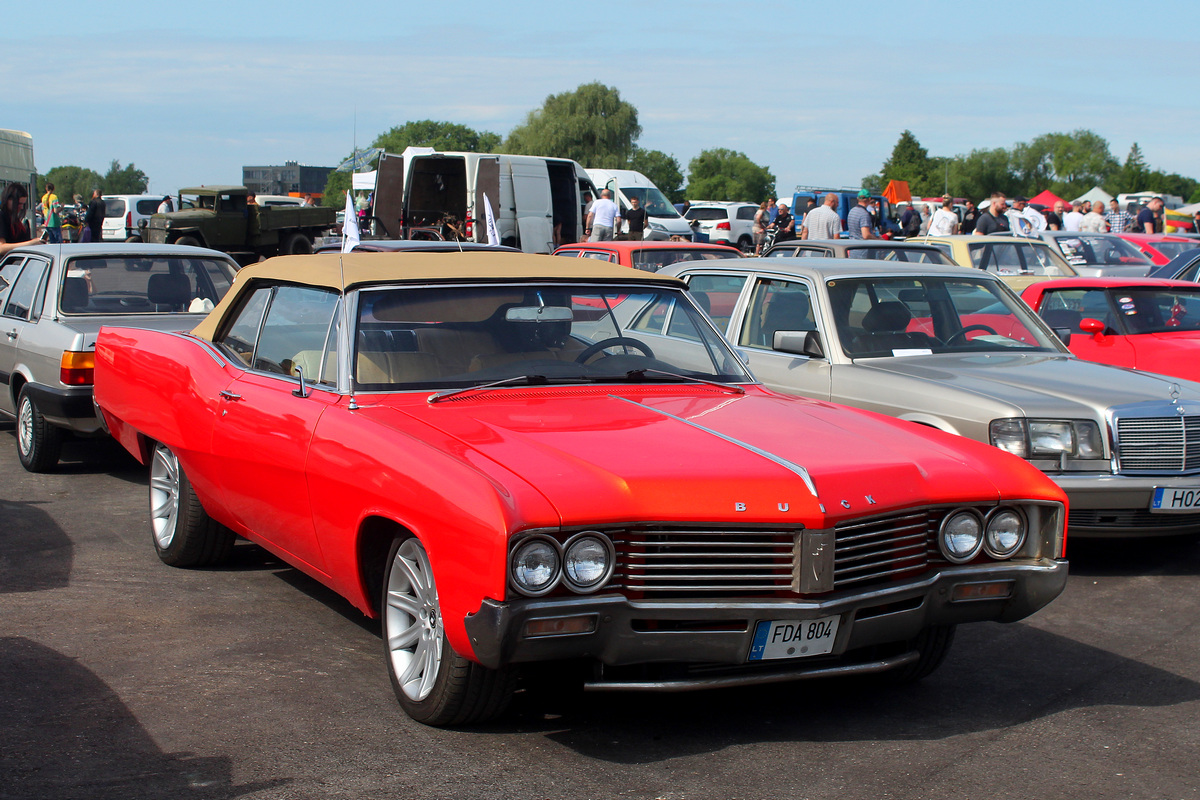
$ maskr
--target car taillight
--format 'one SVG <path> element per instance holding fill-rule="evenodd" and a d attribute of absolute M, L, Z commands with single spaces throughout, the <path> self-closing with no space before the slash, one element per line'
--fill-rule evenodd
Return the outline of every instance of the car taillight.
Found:
<path fill-rule="evenodd" d="M 127 212 L 125 220 L 125 227 L 129 230 L 133 228 L 132 214 L 131 212 Z"/>
<path fill-rule="evenodd" d="M 465 229 L 465 236 L 469 239 L 473 238 L 473 227 L 474 221 L 468 212 L 468 214 L 466 217 L 464 231 Z"/>
<path fill-rule="evenodd" d="M 716 226 L 716 230 L 731 230 L 731 225 L 728 221 L 719 222 Z"/>
<path fill-rule="evenodd" d="M 65 385 L 73 386 L 92 385 L 94 381 L 94 368 L 95 364 L 94 351 L 79 352 L 73 351 L 65 351 L 62 355 L 60 366 L 60 380 Z"/>

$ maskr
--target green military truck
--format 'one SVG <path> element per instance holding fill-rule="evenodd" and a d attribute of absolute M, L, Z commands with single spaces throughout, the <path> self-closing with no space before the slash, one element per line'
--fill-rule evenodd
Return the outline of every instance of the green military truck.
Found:
<path fill-rule="evenodd" d="M 155 214 L 142 224 L 141 235 L 144 242 L 159 244 L 168 243 L 206 247 L 226 252 L 243 264 L 280 254 L 307 254 L 312 252 L 314 238 L 324 235 L 337 219 L 334 208 L 248 204 L 248 188 L 241 186 L 203 186 L 180 190 L 176 211 Z"/>

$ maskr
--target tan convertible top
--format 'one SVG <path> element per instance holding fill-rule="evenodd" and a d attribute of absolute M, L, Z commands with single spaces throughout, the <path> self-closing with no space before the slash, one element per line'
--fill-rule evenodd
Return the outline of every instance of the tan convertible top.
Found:
<path fill-rule="evenodd" d="M 280 256 L 247 267 L 239 271 L 233 285 L 213 311 L 191 333 L 211 341 L 219 322 L 251 281 L 268 281 L 334 288 L 373 284 L 410 282 L 420 284 L 451 282 L 571 281 L 609 283 L 649 283 L 683 288 L 684 284 L 679 279 L 591 259 L 517 253 L 476 251 L 463 253 L 359 253 Z"/>

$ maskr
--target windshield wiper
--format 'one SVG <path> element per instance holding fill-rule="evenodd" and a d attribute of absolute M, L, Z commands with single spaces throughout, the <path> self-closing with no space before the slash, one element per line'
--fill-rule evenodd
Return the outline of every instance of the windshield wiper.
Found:
<path fill-rule="evenodd" d="M 625 373 L 624 379 L 632 379 L 638 377 L 645 379 L 648 374 L 662 375 L 677 380 L 696 382 L 728 390 L 738 394 L 745 394 L 745 389 L 736 384 L 728 384 L 717 381 L 650 368 L 633 369 Z"/>
<path fill-rule="evenodd" d="M 443 391 L 430 396 L 427 401 L 432 404 L 447 398 L 469 392 L 499 387 L 521 383 L 528 385 L 545 385 L 550 382 L 545 375 L 519 375 L 487 383 Z"/>

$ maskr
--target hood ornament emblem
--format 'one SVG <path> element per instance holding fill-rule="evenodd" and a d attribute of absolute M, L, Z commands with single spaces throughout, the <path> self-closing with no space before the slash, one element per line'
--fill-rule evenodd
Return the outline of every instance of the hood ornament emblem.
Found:
<path fill-rule="evenodd" d="M 1170 383 L 1169 390 L 1172 404 L 1177 404 L 1181 393 L 1181 388 L 1179 384 L 1175 383 Z"/>

